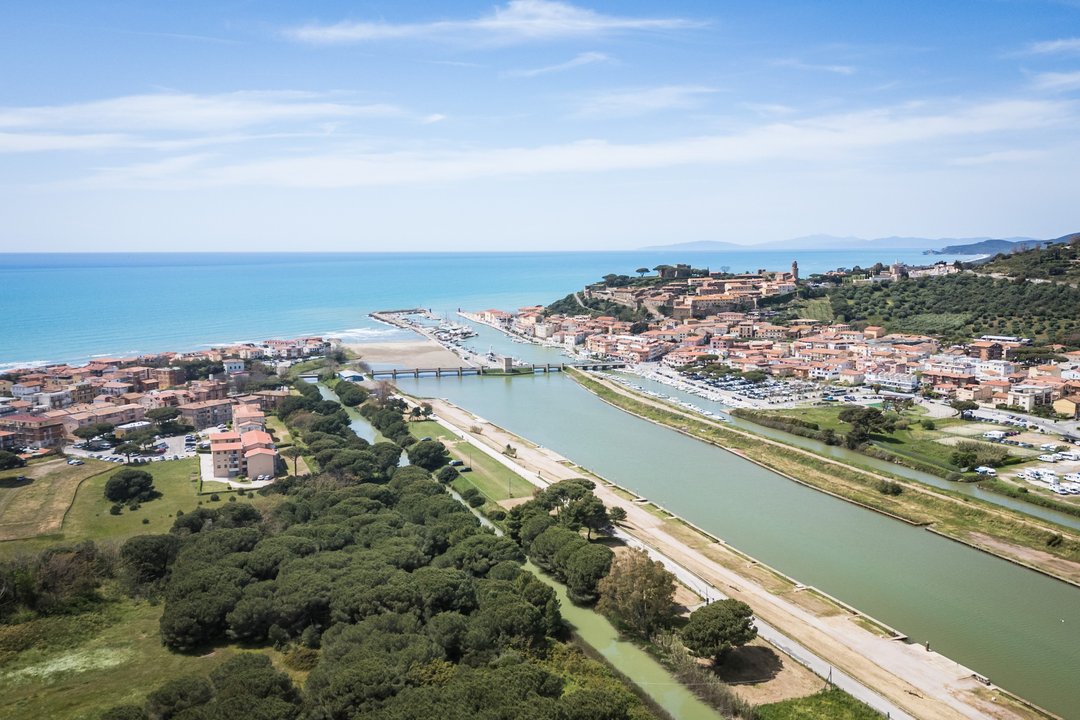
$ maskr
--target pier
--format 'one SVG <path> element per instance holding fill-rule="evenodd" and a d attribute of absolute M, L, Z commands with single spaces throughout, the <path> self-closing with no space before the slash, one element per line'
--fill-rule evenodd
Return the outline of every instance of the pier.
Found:
<path fill-rule="evenodd" d="M 418 378 L 422 376 L 432 376 L 436 377 L 451 376 L 461 377 L 486 375 L 509 376 L 516 374 L 528 374 L 560 372 L 571 368 L 585 370 L 607 370 L 627 367 L 626 363 L 619 361 L 598 361 L 594 362 L 533 364 L 515 365 L 510 373 L 502 369 L 478 367 L 426 368 L 398 368 L 373 370 L 368 373 L 371 378 L 388 377 L 395 379 L 402 376 Z"/>

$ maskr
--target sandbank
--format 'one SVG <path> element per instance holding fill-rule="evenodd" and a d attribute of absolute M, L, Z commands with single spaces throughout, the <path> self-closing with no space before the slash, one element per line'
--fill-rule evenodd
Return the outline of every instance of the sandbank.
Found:
<path fill-rule="evenodd" d="M 378 366 L 391 366 L 401 368 L 452 368 L 469 366 L 462 358 L 434 341 L 425 339 L 404 341 L 345 344 L 346 348 L 356 353 L 361 361 Z"/>

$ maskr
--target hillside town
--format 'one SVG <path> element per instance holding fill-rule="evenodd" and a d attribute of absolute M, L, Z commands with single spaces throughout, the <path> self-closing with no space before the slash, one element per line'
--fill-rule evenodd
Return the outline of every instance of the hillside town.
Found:
<path fill-rule="evenodd" d="M 907 394 L 919 394 L 1071 420 L 1080 419 L 1080 352 L 1054 347 L 1056 360 L 1033 363 L 1023 352 L 1033 344 L 1029 338 L 1006 335 L 984 335 L 951 345 L 932 335 L 888 332 L 883 326 L 827 321 L 811 318 L 781 318 L 766 300 L 794 293 L 800 285 L 798 265 L 793 263 L 790 271 L 745 274 L 711 273 L 684 265 L 658 267 L 660 283 L 620 288 L 608 282 L 592 284 L 576 294 L 581 313 L 554 312 L 543 306 L 523 307 L 512 313 L 493 309 L 465 315 L 521 338 L 562 347 L 569 353 L 636 364 L 655 363 L 674 370 L 712 361 L 736 372 L 786 381 L 806 381 Z M 895 265 L 844 278 L 850 283 L 873 283 L 905 277 L 934 277 L 961 272 L 955 265 L 940 263 L 920 268 Z M 589 310 L 598 302 L 627 312 L 599 315 Z M 640 319 L 623 319 L 630 311 Z"/>

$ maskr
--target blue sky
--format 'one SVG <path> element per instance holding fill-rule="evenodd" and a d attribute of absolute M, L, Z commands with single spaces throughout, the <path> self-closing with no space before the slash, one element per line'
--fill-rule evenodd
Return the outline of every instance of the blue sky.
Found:
<path fill-rule="evenodd" d="M 0 28 L 0 180 L 3 203 L 2 251 L 619 249 L 700 239 L 753 243 L 811 234 L 1054 237 L 1080 228 L 1080 2 L 1023 0 L 924 2 L 638 2 L 515 0 L 496 2 L 128 2 L 8 3 Z"/>

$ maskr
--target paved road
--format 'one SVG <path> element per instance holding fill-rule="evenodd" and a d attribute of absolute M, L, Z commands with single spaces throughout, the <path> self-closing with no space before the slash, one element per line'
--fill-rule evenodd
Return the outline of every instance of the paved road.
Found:
<path fill-rule="evenodd" d="M 908 720 L 917 719 L 846 673 L 836 669 L 822 658 L 759 618 L 755 618 L 755 624 L 761 637 L 821 677 L 890 718 Z M 614 534 L 630 546 L 645 550 L 653 559 L 662 563 L 682 583 L 709 601 L 727 598 L 720 590 L 651 546 L 617 528 Z"/>

